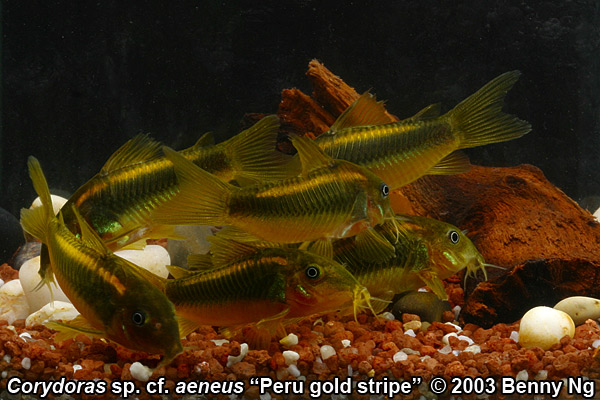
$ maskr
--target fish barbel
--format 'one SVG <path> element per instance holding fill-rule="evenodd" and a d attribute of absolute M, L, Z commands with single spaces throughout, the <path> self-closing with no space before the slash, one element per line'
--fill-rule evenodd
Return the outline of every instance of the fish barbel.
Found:
<path fill-rule="evenodd" d="M 393 295 L 427 286 L 442 300 L 448 300 L 442 281 L 466 267 L 468 276 L 482 270 L 487 280 L 484 259 L 469 238 L 455 226 L 444 222 L 429 218 L 403 214 L 399 214 L 395 216 L 396 225 L 389 221 L 373 229 L 395 246 L 395 256 L 384 261 L 374 262 L 365 258 L 357 249 L 354 238 L 340 239 L 333 242 L 334 259 L 344 265 L 369 291 L 373 297 L 390 301 Z"/>
<path fill-rule="evenodd" d="M 168 202 L 154 210 L 152 218 L 161 224 L 234 225 L 264 240 L 284 243 L 293 243 L 319 239 L 349 237 L 383 222 L 385 217 L 394 215 L 389 202 L 387 184 L 367 169 L 346 161 L 335 160 L 326 155 L 310 140 L 299 137 L 291 137 L 292 142 L 297 149 L 303 172 L 299 177 L 238 188 L 226 183 L 203 170 L 170 149 L 165 148 L 165 154 L 173 162 L 179 181 L 180 192 Z"/>
<path fill-rule="evenodd" d="M 520 71 L 511 71 L 498 76 L 446 114 L 440 116 L 437 105 L 429 106 L 410 119 L 390 123 L 382 103 L 377 102 L 369 93 L 365 93 L 344 111 L 328 131 L 317 137 L 315 141 L 322 150 L 333 158 L 347 160 L 368 168 L 388 184 L 391 191 L 411 182 L 426 174 L 453 174 L 467 171 L 471 167 L 468 158 L 457 150 L 515 139 L 524 135 L 531 130 L 530 124 L 501 111 L 505 96 L 520 76 Z"/>
<path fill-rule="evenodd" d="M 166 281 L 165 294 L 175 305 L 178 315 L 189 322 L 186 332 L 194 330 L 199 325 L 213 325 L 236 329 L 248 324 L 255 324 L 258 328 L 267 329 L 270 333 L 259 347 L 265 347 L 273 333 L 290 321 L 296 321 L 314 314 L 350 308 L 355 304 L 364 308 L 363 302 L 369 300 L 368 293 L 343 266 L 330 259 L 298 249 L 279 247 L 255 247 L 230 240 L 212 237 L 211 256 L 201 255 L 191 255 L 188 259 L 189 267 L 197 269 L 193 273 L 189 271 L 182 278 Z"/>
<path fill-rule="evenodd" d="M 106 338 L 131 349 L 164 355 L 163 364 L 167 363 L 182 351 L 177 320 L 174 307 L 161 290 L 153 284 L 155 275 L 113 254 L 85 221 L 75 212 L 82 230 L 81 239 L 73 234 L 65 225 L 61 218 L 54 215 L 47 183 L 37 159 L 30 157 L 28 163 L 30 175 L 35 189 L 42 201 L 42 207 L 21 210 L 21 223 L 24 230 L 41 240 L 47 247 L 48 263 L 42 263 L 39 273 L 42 279 L 39 285 L 51 283 L 55 279 L 81 316 L 68 323 L 52 323 L 52 328 L 59 330 L 58 340 L 65 340 L 80 333 Z"/>
<path fill-rule="evenodd" d="M 163 155 L 160 144 L 141 134 L 129 141 L 112 155 L 100 172 L 78 189 L 66 203 L 61 212 L 66 225 L 74 233 L 80 232 L 73 210 L 73 205 L 112 250 L 126 246 L 143 238 L 161 238 L 174 236 L 171 228 L 156 225 L 149 217 L 150 212 L 178 192 L 177 180 L 172 164 Z M 182 156 L 202 168 L 226 181 L 248 182 L 282 179 L 289 176 L 290 169 L 285 167 L 286 157 L 275 149 L 279 125 L 277 116 L 267 116 L 251 127 L 219 145 L 208 146 L 210 140 L 205 134 L 194 146 L 180 152 Z"/>

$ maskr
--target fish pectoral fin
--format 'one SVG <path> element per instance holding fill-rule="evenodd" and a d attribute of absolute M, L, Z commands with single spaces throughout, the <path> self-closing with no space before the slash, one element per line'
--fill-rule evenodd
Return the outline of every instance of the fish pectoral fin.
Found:
<path fill-rule="evenodd" d="M 433 175 L 446 175 L 457 174 L 466 172 L 471 169 L 471 165 L 469 159 L 467 155 L 460 151 L 455 151 L 445 157 L 441 160 L 434 166 L 428 170 L 426 174 Z"/>
<path fill-rule="evenodd" d="M 233 240 L 228 239 L 220 235 L 210 236 L 206 239 L 211 243 L 212 264 L 216 267 L 218 267 L 231 262 L 245 256 L 252 254 L 256 252 L 256 247 L 253 246 L 247 243 L 243 243 Z"/>
<path fill-rule="evenodd" d="M 357 234 L 355 238 L 356 252 L 364 261 L 376 263 L 385 263 L 396 255 L 396 251 L 394 245 L 387 240 L 387 239 L 372 228 L 368 228 Z"/>
<path fill-rule="evenodd" d="M 436 274 L 428 270 L 424 270 L 417 273 L 419 277 L 432 291 L 440 300 L 446 301 L 448 300 L 448 296 L 445 290 L 443 283 Z"/>
<path fill-rule="evenodd" d="M 375 96 L 368 92 L 365 92 L 357 99 L 341 114 L 330 128 L 327 134 L 334 134 L 338 131 L 349 127 L 358 126 L 379 125 L 392 122 L 393 120 L 386 111 L 383 101 L 377 101 Z"/>
<path fill-rule="evenodd" d="M 324 153 L 322 149 L 313 141 L 305 137 L 290 135 L 290 140 L 296 149 L 302 166 L 302 176 L 307 176 L 310 171 L 324 167 L 330 167 L 335 165 L 335 160 L 328 155 Z"/>
<path fill-rule="evenodd" d="M 161 144 L 158 142 L 152 139 L 147 135 L 141 134 L 129 140 L 114 153 L 107 161 L 102 168 L 99 174 L 105 174 L 122 167 L 135 163 L 151 160 L 157 158 L 162 157 Z"/>
<path fill-rule="evenodd" d="M 54 340 L 57 342 L 61 342 L 75 337 L 79 334 L 83 334 L 94 337 L 101 338 L 107 338 L 104 332 L 93 327 L 90 324 L 83 316 L 79 315 L 75 319 L 66 322 L 52 321 L 44 323 L 45 326 L 58 332 Z"/>
<path fill-rule="evenodd" d="M 333 258 L 333 248 L 332 243 L 330 239 L 321 239 L 311 242 L 304 242 L 300 247 L 300 249 L 329 258 Z"/>
<path fill-rule="evenodd" d="M 200 271 L 195 270 L 191 270 L 187 268 L 177 266 L 173 265 L 166 265 L 166 267 L 169 272 L 175 279 L 179 279 L 193 275 L 199 272 Z M 188 258 L 189 260 L 189 255 Z"/>
<path fill-rule="evenodd" d="M 196 330 L 201 325 L 197 323 L 179 315 L 176 316 L 179 328 L 179 332 L 180 338 L 184 338 L 188 335 Z"/>
<path fill-rule="evenodd" d="M 371 308 L 376 315 L 378 315 L 384 311 L 392 302 L 392 300 L 395 295 L 394 291 L 390 290 L 383 292 L 376 297 L 372 296 L 371 295 L 370 299 Z"/>

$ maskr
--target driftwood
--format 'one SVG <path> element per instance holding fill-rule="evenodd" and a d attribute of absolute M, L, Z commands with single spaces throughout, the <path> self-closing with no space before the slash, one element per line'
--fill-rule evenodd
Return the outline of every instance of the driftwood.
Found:
<path fill-rule="evenodd" d="M 528 165 L 508 168 L 495 168 L 475 166 L 467 173 L 450 176 L 427 176 L 393 193 L 392 204 L 397 211 L 427 216 L 445 221 L 467 230 L 470 237 L 489 263 L 500 266 L 505 269 L 488 269 L 489 280 L 485 282 L 469 279 L 465 291 L 469 297 L 462 314 L 466 321 L 488 326 L 500 322 L 512 322 L 518 319 L 530 308 L 537 305 L 553 305 L 564 297 L 575 295 L 600 296 L 600 225 L 592 216 L 547 180 L 538 168 Z M 325 132 L 338 115 L 359 96 L 357 92 L 314 59 L 309 65 L 307 74 L 313 85 L 312 98 L 296 89 L 283 90 L 279 113 L 283 129 L 298 132 L 304 132 L 313 137 Z M 390 121 L 398 120 L 390 114 Z"/>

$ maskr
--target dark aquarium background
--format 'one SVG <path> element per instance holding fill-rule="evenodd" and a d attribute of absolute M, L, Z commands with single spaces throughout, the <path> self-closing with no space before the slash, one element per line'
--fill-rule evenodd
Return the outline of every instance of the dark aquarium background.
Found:
<path fill-rule="evenodd" d="M 2 1 L 2 128 L 1 135 L 0 206 L 17 217 L 20 208 L 29 206 L 35 195 L 26 168 L 27 157 L 34 154 L 41 162 L 53 192 L 66 197 L 97 172 L 116 149 L 141 131 L 179 150 L 192 145 L 203 132 L 213 131 L 219 142 L 239 132 L 245 112 L 276 113 L 282 88 L 297 87 L 310 94 L 310 84 L 304 75 L 309 61 L 314 57 L 360 92 L 370 89 L 386 102 L 389 112 L 406 118 L 430 103 L 441 102 L 443 110 L 448 110 L 494 77 L 515 68 L 524 73 L 507 98 L 505 110 L 531 122 L 534 131 L 519 140 L 468 150 L 473 164 L 504 167 L 528 162 L 542 169 L 549 180 L 592 211 L 600 204 L 600 119 L 600 1 L 574 1 L 324 1 L 154 1 L 130 2 Z"/>

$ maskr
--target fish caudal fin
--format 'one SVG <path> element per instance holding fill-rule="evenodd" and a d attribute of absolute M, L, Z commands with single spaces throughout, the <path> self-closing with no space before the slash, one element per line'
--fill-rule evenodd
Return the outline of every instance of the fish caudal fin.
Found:
<path fill-rule="evenodd" d="M 531 125 L 527 122 L 519 119 L 512 115 L 503 113 L 501 109 L 506 95 L 521 75 L 519 71 L 510 71 L 497 77 L 488 83 L 475 93 L 460 103 L 452 110 L 446 114 L 454 131 L 456 131 L 460 141 L 459 148 L 467 148 L 519 138 L 531 130 Z"/>
<path fill-rule="evenodd" d="M 226 202 L 231 192 L 238 189 L 221 180 L 217 177 L 205 171 L 172 149 L 164 147 L 165 156 L 173 163 L 178 180 L 179 192 L 174 197 L 152 211 L 151 217 L 155 223 L 174 225 L 227 225 Z"/>
<path fill-rule="evenodd" d="M 292 161 L 292 157 L 284 154 L 276 150 L 277 137 L 280 124 L 277 116 L 272 115 L 263 118 L 250 128 L 238 134 L 226 142 L 225 148 L 232 162 L 236 180 L 247 179 L 260 182 L 268 180 L 273 181 L 281 180 L 298 175 L 300 172 Z"/>

